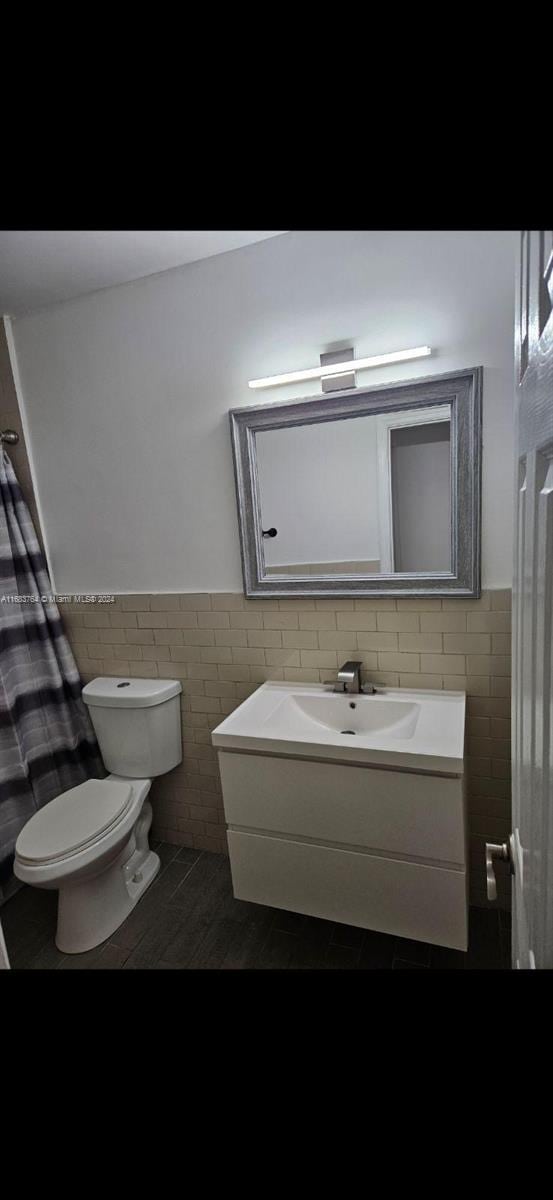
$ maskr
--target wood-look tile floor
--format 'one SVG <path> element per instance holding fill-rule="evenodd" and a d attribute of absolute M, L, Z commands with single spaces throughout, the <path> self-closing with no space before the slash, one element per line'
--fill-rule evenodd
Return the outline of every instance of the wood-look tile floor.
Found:
<path fill-rule="evenodd" d="M 81 955 L 63 955 L 54 945 L 57 893 L 25 886 L 0 909 L 11 969 L 440 969 L 510 969 L 510 925 L 507 913 L 489 909 L 470 909 L 470 947 L 467 954 L 237 900 L 233 897 L 229 861 L 225 856 L 160 843 L 154 846 L 162 862 L 160 874 L 122 926 L 101 947 Z"/>

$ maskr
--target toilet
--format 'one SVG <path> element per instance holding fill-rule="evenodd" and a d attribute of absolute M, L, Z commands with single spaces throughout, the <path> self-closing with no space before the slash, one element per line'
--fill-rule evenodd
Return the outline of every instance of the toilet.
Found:
<path fill-rule="evenodd" d="M 153 778 L 174 769 L 182 760 L 180 697 L 182 689 L 180 681 L 136 678 L 98 677 L 83 687 L 82 697 L 88 707 L 105 766 L 110 773 L 104 780 L 90 779 L 56 797 L 35 813 L 19 834 L 15 850 L 14 874 L 23 882 L 39 887 L 59 890 L 56 944 L 63 953 L 72 954 L 86 952 L 109 938 L 131 912 L 160 869 L 160 858 L 150 849 L 148 837 L 153 811 L 147 798 Z"/>

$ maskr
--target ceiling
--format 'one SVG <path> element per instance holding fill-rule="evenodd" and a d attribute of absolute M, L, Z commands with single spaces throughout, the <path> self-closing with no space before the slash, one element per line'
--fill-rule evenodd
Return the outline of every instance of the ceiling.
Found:
<path fill-rule="evenodd" d="M 16 317 L 28 312 L 101 289 L 128 282 L 277 236 L 285 231 L 220 231 L 52 230 L 0 230 L 0 313 Z"/>

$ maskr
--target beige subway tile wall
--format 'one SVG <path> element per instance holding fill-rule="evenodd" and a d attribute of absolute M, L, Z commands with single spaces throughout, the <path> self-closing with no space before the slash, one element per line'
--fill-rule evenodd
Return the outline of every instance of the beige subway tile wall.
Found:
<path fill-rule="evenodd" d="M 121 595 L 108 605 L 63 604 L 59 607 L 84 681 L 100 674 L 178 678 L 182 681 L 183 761 L 177 769 L 153 782 L 154 836 L 167 841 L 207 850 L 228 852 L 216 752 L 211 745 L 211 730 L 262 682 L 271 679 L 318 683 L 333 679 L 339 665 L 354 652 L 363 662 L 364 675 L 374 683 L 397 687 L 463 690 L 467 693 L 466 762 L 471 870 L 469 895 L 473 904 L 486 905 L 484 846 L 486 840 L 504 841 L 510 832 L 510 590 L 485 591 L 479 600 L 427 599 L 294 599 L 247 601 L 241 594 Z M 506 872 L 497 880 L 500 904 L 509 905 L 510 885 Z"/>

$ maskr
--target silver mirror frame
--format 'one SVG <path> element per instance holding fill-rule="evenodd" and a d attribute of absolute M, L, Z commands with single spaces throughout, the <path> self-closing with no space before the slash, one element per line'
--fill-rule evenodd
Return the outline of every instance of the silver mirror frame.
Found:
<path fill-rule="evenodd" d="M 245 593 L 248 598 L 303 597 L 367 597 L 390 596 L 479 597 L 480 591 L 481 460 L 482 366 L 449 373 L 369 388 L 345 390 L 301 400 L 234 409 L 229 412 L 234 463 L 243 575 Z M 437 573 L 361 575 L 265 575 L 260 501 L 255 438 L 257 432 L 387 412 L 447 404 L 451 405 L 451 553 L 452 572 Z"/>

